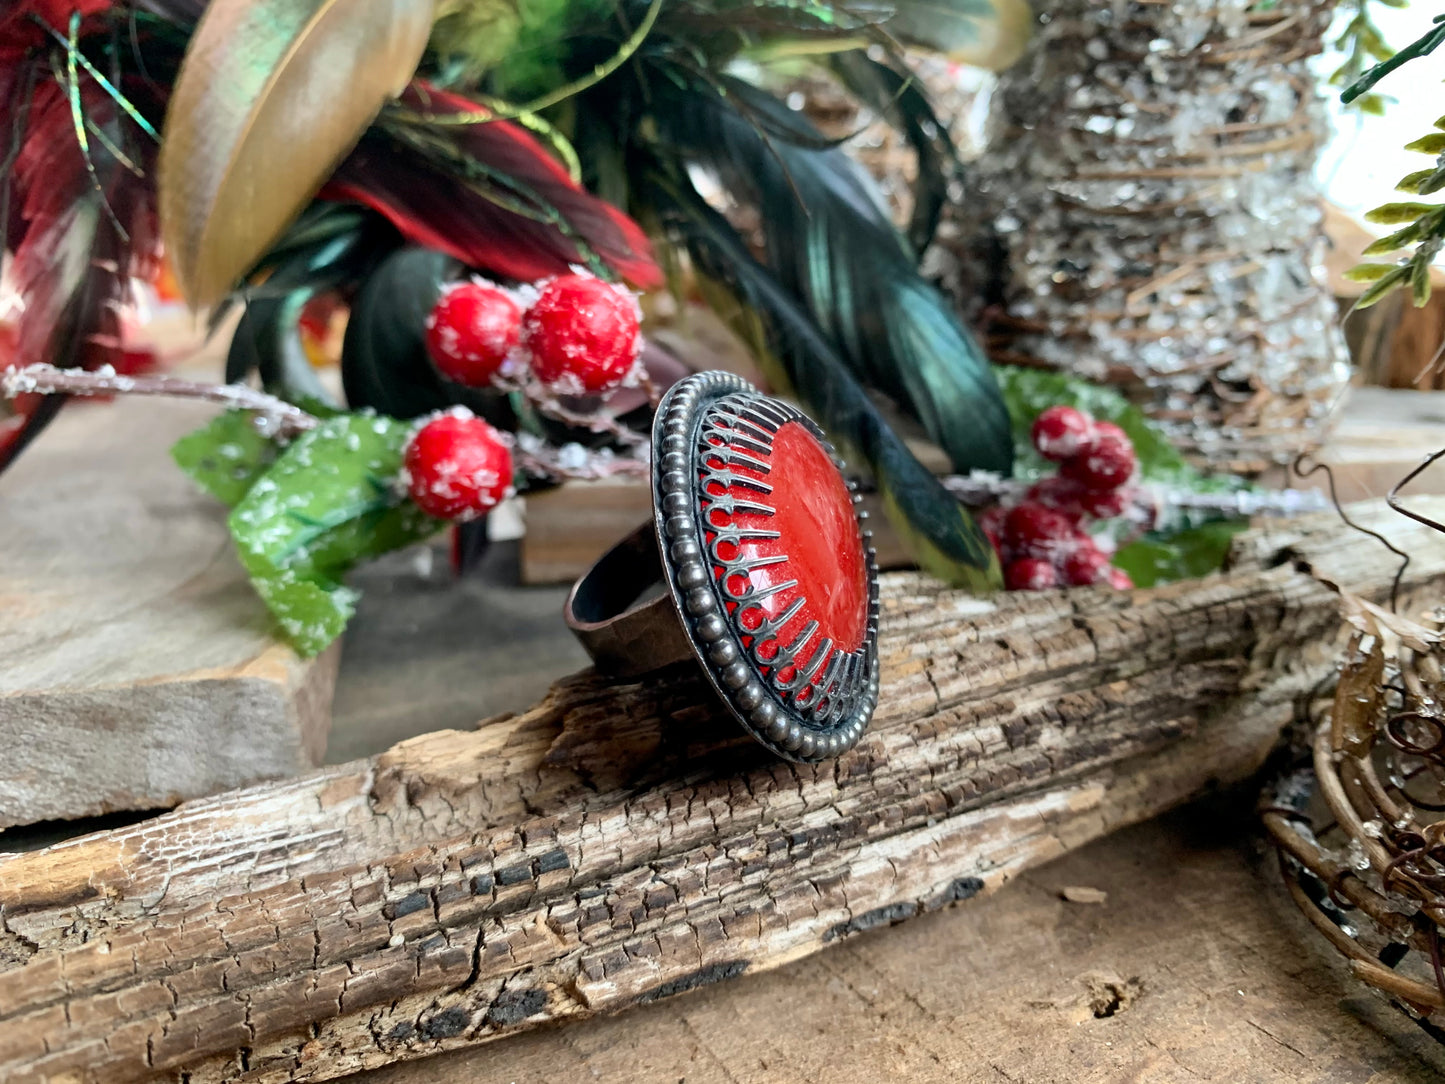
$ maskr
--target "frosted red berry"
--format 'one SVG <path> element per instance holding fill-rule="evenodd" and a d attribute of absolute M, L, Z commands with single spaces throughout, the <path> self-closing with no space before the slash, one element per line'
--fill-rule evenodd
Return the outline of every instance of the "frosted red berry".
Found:
<path fill-rule="evenodd" d="M 1129 442 L 1130 440 L 1125 430 L 1117 424 L 1106 420 L 1094 422 L 1094 439 L 1109 438 L 1117 438 Z M 1091 445 L 1086 445 L 1086 449 Z"/>
<path fill-rule="evenodd" d="M 1004 570 L 1005 586 L 1011 590 L 1041 590 L 1057 586 L 1058 578 L 1054 566 L 1048 560 L 1025 557 L 1013 561 L 1007 564 Z"/>
<path fill-rule="evenodd" d="M 1037 481 L 1026 493 L 1025 501 L 1041 505 L 1065 516 L 1076 523 L 1083 519 L 1086 509 L 1083 500 L 1088 491 L 1083 485 L 1072 479 L 1056 476 Z"/>
<path fill-rule="evenodd" d="M 425 340 L 428 352 L 436 368 L 447 379 L 469 387 L 484 387 L 492 382 L 520 340 L 523 313 L 512 297 L 499 288 L 472 282 L 462 282 L 449 287 L 441 296 L 426 321 Z"/>
<path fill-rule="evenodd" d="M 561 395 L 601 394 L 619 386 L 633 369 L 640 349 L 638 304 L 628 291 L 590 275 L 573 274 L 549 281 L 523 319 L 523 342 L 530 355 L 532 371 L 545 386 Z"/>
<path fill-rule="evenodd" d="M 464 521 L 486 514 L 507 495 L 512 485 L 513 468 L 511 450 L 497 431 L 483 420 L 460 410 L 433 418 L 416 431 L 404 452 L 405 478 L 409 495 L 426 513 L 437 518 Z"/>
<path fill-rule="evenodd" d="M 1133 477 L 1137 464 L 1133 446 L 1118 427 L 1110 427 L 1112 431 L 1105 431 L 1098 434 L 1087 450 L 1063 463 L 1061 470 L 1064 475 L 1094 490 L 1109 490 L 1121 487 Z"/>
<path fill-rule="evenodd" d="M 1110 565 L 1108 556 L 1091 545 L 1080 547 L 1063 559 L 1058 568 L 1066 584 L 1073 586 L 1085 586 L 1105 582 Z"/>
<path fill-rule="evenodd" d="M 1093 436 L 1095 423 L 1091 417 L 1076 408 L 1065 405 L 1058 405 L 1045 409 L 1036 417 L 1031 430 L 1031 438 L 1034 446 L 1047 460 L 1062 462 L 1076 455 L 1085 448 Z"/>
<path fill-rule="evenodd" d="M 1132 493 L 1128 487 L 1104 490 L 1090 489 L 1081 486 L 1080 504 L 1084 512 L 1094 519 L 1105 520 L 1117 518 L 1125 514 L 1129 507 Z"/>
<path fill-rule="evenodd" d="M 1000 505 L 992 505 L 977 513 L 975 517 L 977 524 L 987 537 L 996 552 L 1002 557 L 1005 553 L 1005 548 L 1002 541 L 1003 536 L 1005 512 Z"/>
<path fill-rule="evenodd" d="M 1072 547 L 1074 543 L 1075 525 L 1067 516 L 1038 504 L 1024 501 L 1009 511 L 1004 522 L 1003 542 L 1015 556 L 1050 559 Z"/>
<path fill-rule="evenodd" d="M 1135 586 L 1130 576 L 1123 570 L 1112 566 L 1107 572 L 1106 582 L 1112 587 L 1119 590 L 1130 590 Z"/>

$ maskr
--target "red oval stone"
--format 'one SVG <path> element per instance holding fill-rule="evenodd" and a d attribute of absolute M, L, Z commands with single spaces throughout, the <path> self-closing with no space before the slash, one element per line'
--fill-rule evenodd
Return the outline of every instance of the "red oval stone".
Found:
<path fill-rule="evenodd" d="M 748 645 L 762 621 L 781 617 L 801 598 L 804 605 L 778 630 L 777 645 L 762 644 L 758 652 L 767 659 L 794 642 L 812 621 L 819 627 L 797 656 L 796 666 L 810 666 L 819 661 L 815 654 L 825 638 L 834 645 L 828 654 L 856 651 L 865 641 L 868 611 L 868 576 L 864 547 L 850 493 L 831 457 L 809 430 L 794 420 L 779 427 L 767 452 L 762 451 L 753 436 L 728 448 L 748 458 L 731 457 L 726 465 L 736 478 L 725 486 L 703 473 L 705 522 L 725 534 L 730 526 L 744 532 L 777 532 L 778 538 L 743 538 L 735 547 L 723 543 L 719 556 L 733 568 L 714 566 L 714 577 L 733 594 L 742 594 L 749 580 L 756 592 L 778 589 L 758 600 L 728 605 Z M 775 677 L 784 682 L 792 681 L 791 667 L 784 667 Z M 704 455 L 704 464 L 716 468 L 724 464 L 716 456 Z M 783 559 L 760 567 L 746 568 L 755 559 Z M 772 487 L 768 494 L 746 483 L 752 479 Z M 746 504 L 729 512 L 726 507 L 728 497 Z M 798 698 L 806 700 L 812 693 L 800 688 Z M 716 531 L 707 532 L 709 545 L 719 536 Z M 824 658 L 816 673 L 823 674 L 828 661 Z M 768 506 L 770 513 L 750 505 Z"/>

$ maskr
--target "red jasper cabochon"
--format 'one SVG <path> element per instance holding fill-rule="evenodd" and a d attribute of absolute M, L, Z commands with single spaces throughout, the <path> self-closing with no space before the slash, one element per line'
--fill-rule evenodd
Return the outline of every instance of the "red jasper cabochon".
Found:
<path fill-rule="evenodd" d="M 783 421 L 773 433 L 765 412 L 754 419 L 735 417 L 703 426 L 699 503 L 715 577 L 743 645 L 751 650 L 771 683 L 800 707 L 816 705 L 831 689 L 822 684 L 835 654 L 856 652 L 867 635 L 869 612 L 869 567 L 851 493 L 827 449 L 797 420 Z"/>

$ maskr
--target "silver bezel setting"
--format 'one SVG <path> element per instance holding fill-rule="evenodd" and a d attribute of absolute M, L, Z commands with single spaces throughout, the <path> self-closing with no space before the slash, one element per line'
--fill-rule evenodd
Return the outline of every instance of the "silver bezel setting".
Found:
<path fill-rule="evenodd" d="M 750 440 L 736 436 L 739 424 L 754 432 L 759 445 L 784 424 L 796 421 L 817 439 L 841 474 L 846 467 L 820 429 L 798 409 L 762 394 L 735 374 L 717 371 L 697 374 L 678 383 L 664 396 L 654 420 L 652 482 L 655 527 L 666 583 L 697 660 L 720 697 L 747 731 L 776 754 L 792 761 L 817 763 L 851 749 L 867 727 L 878 701 L 877 629 L 879 608 L 876 559 L 855 485 L 848 484 L 863 545 L 868 588 L 864 641 L 852 652 L 835 651 L 825 638 L 814 641 L 815 621 L 789 646 L 767 638 L 789 620 L 789 614 L 746 630 L 741 616 L 767 592 L 756 592 L 747 573 L 759 561 L 723 560 L 705 546 L 707 531 L 738 537 L 739 530 L 704 521 L 714 506 L 772 515 L 764 502 L 769 486 L 707 466 L 703 455 L 718 451 L 705 440 L 709 425 L 721 416 L 730 422 L 731 439 L 746 446 Z M 710 480 L 759 490 L 759 503 L 741 501 L 732 495 L 711 501 L 704 488 Z M 785 696 L 800 684 L 819 690 L 806 706 L 790 703 Z M 778 648 L 765 660 L 756 656 L 766 641 Z M 749 586 L 734 591 L 730 582 L 740 576 Z M 713 563 L 725 568 L 722 577 L 712 575 Z M 786 682 L 778 676 L 787 669 L 795 675 Z M 746 457 L 746 447 L 726 453 Z"/>

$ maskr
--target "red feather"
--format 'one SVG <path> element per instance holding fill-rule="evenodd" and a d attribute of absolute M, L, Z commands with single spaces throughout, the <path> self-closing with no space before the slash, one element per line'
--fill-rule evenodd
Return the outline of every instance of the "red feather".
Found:
<path fill-rule="evenodd" d="M 323 199 L 358 202 L 386 216 L 409 240 L 448 253 L 465 264 L 502 277 L 529 281 L 566 272 L 572 265 L 585 264 L 588 247 L 619 276 L 640 289 L 658 286 L 663 279 L 643 230 L 623 212 L 582 189 L 532 135 L 509 121 L 432 128 L 427 132 L 440 134 L 460 155 L 481 164 L 489 174 L 504 176 L 522 201 L 558 212 L 559 224 L 503 207 L 446 167 L 445 160 L 395 143 L 382 134 L 368 137 L 341 166 L 321 194 Z M 403 104 L 418 112 L 487 114 L 487 110 L 468 99 L 416 83 L 402 97 Z"/>
<path fill-rule="evenodd" d="M 24 139 L 12 173 L 12 234 L 6 239 L 13 252 L 13 283 L 24 305 L 18 324 L 15 361 L 22 365 L 40 362 L 91 369 L 124 362 L 119 315 L 131 299 L 132 274 L 155 253 L 154 195 L 148 178 L 137 176 L 92 136 L 88 156 L 79 143 L 68 98 L 53 80 L 37 85 L 24 121 Z M 8 422 L 0 438 L 0 471 L 9 464 L 57 412 L 64 397 L 48 396 L 23 411 L 21 423 Z M 82 108 L 87 119 L 116 145 L 124 144 L 123 121 L 113 100 L 97 86 L 82 87 Z M 151 165 L 144 144 L 131 150 L 144 169 Z"/>
<path fill-rule="evenodd" d="M 68 33 L 70 17 L 78 13 L 83 19 L 110 10 L 113 0 L 6 0 L 4 12 L 0 12 L 0 62 L 17 58 L 31 48 L 44 44 L 50 38 L 37 19 L 63 34 Z"/>

